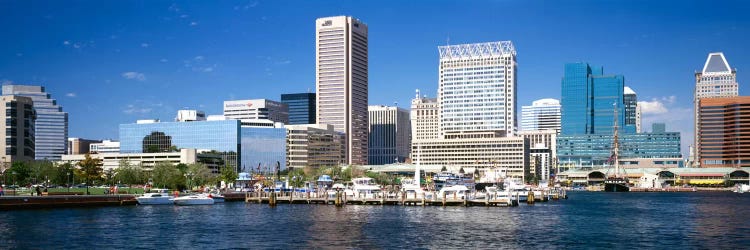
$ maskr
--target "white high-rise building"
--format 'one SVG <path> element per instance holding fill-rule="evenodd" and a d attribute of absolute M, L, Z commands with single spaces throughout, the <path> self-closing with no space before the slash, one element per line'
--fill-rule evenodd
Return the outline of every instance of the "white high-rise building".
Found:
<path fill-rule="evenodd" d="M 346 16 L 320 18 L 316 20 L 316 68 L 317 124 L 329 124 L 334 126 L 334 130 L 346 134 L 346 162 L 350 164 L 366 165 L 368 160 L 368 27 L 358 19 Z"/>
<path fill-rule="evenodd" d="M 642 112 L 642 106 L 636 104 L 636 116 L 635 114 L 636 122 L 636 133 L 642 133 L 642 118 L 641 120 Z"/>
<path fill-rule="evenodd" d="M 223 114 L 227 119 L 244 120 L 261 120 L 265 119 L 286 124 L 289 120 L 288 108 L 285 103 L 278 102 L 265 99 L 255 99 L 253 100 L 242 100 L 224 101 L 224 109 Z"/>
<path fill-rule="evenodd" d="M 440 138 L 439 127 L 439 110 L 437 100 L 436 98 L 421 97 L 418 89 L 415 99 L 412 99 L 411 104 L 410 116 L 411 122 L 411 132 L 412 140 L 417 140 L 436 139 Z"/>
<path fill-rule="evenodd" d="M 534 156 L 537 161 L 538 165 L 537 165 L 539 172 L 534 172 L 539 176 L 541 180 L 548 180 L 551 174 L 557 172 L 557 162 L 556 164 L 557 157 L 556 153 L 557 145 L 557 135 L 560 130 L 549 129 L 545 130 L 532 130 L 534 131 L 524 130 L 521 131 L 517 134 L 527 139 L 530 145 L 530 150 L 531 156 Z"/>
<path fill-rule="evenodd" d="M 522 106 L 521 129 L 523 131 L 532 131 L 552 129 L 559 133 L 561 125 L 561 108 L 560 101 L 556 99 L 542 99 L 533 101 L 531 106 Z"/>
<path fill-rule="evenodd" d="M 397 162 L 405 162 L 409 156 L 410 148 L 411 129 L 409 115 L 409 111 L 393 106 L 369 106 L 369 128 L 368 165 L 375 165 L 389 164 Z"/>
<path fill-rule="evenodd" d="M 493 131 L 502 136 L 513 136 L 517 130 L 516 111 L 516 73 L 517 69 L 516 54 L 513 44 L 509 41 L 494 42 L 443 46 L 439 46 L 440 59 L 438 100 L 440 107 L 440 121 L 441 131 L 446 135 L 455 133 Z"/>
<path fill-rule="evenodd" d="M 698 123 L 700 120 L 700 114 L 699 110 L 700 104 L 700 99 L 704 98 L 727 97 L 731 97 L 738 96 L 738 84 L 736 78 L 736 69 L 732 69 L 721 51 L 715 53 L 710 53 L 701 72 L 695 72 L 696 86 L 694 96 L 694 146 L 696 155 L 700 155 L 700 134 L 698 130 Z"/>

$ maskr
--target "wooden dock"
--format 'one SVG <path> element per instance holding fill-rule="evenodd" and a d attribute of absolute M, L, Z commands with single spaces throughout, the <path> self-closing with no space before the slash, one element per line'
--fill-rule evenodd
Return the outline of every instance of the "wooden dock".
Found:
<path fill-rule="evenodd" d="M 512 197 L 493 197 L 489 194 L 483 198 L 476 198 L 472 195 L 465 197 L 438 197 L 437 192 L 429 192 L 419 196 L 412 193 L 413 196 L 408 196 L 404 193 L 399 192 L 386 194 L 376 197 L 369 196 L 345 195 L 341 192 L 337 194 L 302 192 L 279 192 L 275 193 L 271 192 L 247 192 L 244 199 L 246 203 L 267 204 L 271 205 L 282 204 L 310 204 L 333 205 L 384 205 L 407 206 L 483 206 L 506 207 L 518 206 L 520 202 L 518 194 Z M 553 200 L 559 200 L 563 194 L 550 194 L 546 193 L 542 195 L 534 196 L 533 200 L 536 202 L 545 202 Z"/>

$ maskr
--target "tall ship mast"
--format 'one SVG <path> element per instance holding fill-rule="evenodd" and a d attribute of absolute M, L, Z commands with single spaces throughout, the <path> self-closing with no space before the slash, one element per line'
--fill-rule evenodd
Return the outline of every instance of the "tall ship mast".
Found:
<path fill-rule="evenodd" d="M 619 156 L 619 144 L 618 121 L 618 110 L 617 103 L 613 104 L 614 108 L 614 120 L 613 143 L 613 150 L 611 159 L 614 161 L 614 169 L 615 167 L 614 175 L 608 176 L 605 182 L 605 192 L 629 192 L 629 183 L 626 175 L 620 175 Z"/>

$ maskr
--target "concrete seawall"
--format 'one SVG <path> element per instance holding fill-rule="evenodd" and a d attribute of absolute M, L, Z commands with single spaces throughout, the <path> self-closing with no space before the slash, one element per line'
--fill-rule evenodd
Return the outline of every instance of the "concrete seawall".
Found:
<path fill-rule="evenodd" d="M 4 196 L 0 197 L 0 210 L 11 210 L 34 209 L 69 207 L 88 207 L 111 206 L 117 206 L 136 205 L 137 203 L 134 195 L 90 195 L 86 196 L 82 195 L 62 195 L 58 196 Z"/>

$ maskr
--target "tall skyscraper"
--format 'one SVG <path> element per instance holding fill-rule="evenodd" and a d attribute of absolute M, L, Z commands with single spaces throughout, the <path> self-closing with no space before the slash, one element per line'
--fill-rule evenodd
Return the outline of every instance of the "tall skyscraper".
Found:
<path fill-rule="evenodd" d="M 701 99 L 699 108 L 700 118 L 697 129 L 699 135 L 705 135 L 698 137 L 702 140 L 697 143 L 701 147 L 697 150 L 701 167 L 750 167 L 750 131 L 750 121 L 746 118 L 750 116 L 750 96 L 737 96 L 735 97 L 718 97 Z"/>
<path fill-rule="evenodd" d="M 622 133 L 635 133 L 635 112 L 632 112 L 633 119 L 632 124 L 626 124 L 626 107 L 624 99 L 624 75 L 604 75 L 602 67 L 593 67 L 586 63 L 570 63 L 565 65 L 565 74 L 562 80 L 562 90 L 561 103 L 562 107 L 561 118 L 562 125 L 561 134 L 566 135 L 599 134 L 613 134 L 615 108 L 617 108 L 618 124 Z"/>
<path fill-rule="evenodd" d="M 516 50 L 510 41 L 493 42 L 444 46 L 439 46 L 440 59 L 438 100 L 440 108 L 440 123 L 442 134 L 458 134 L 468 132 L 484 132 L 491 131 L 497 133 L 501 136 L 513 136 L 517 130 L 516 111 L 517 107 L 516 90 L 516 73 L 517 69 L 516 56 Z"/>
<path fill-rule="evenodd" d="M 15 85 L 4 85 L 2 88 L 3 95 L 14 95 L 30 97 L 33 102 L 33 107 L 36 113 L 35 132 L 35 159 L 40 160 L 60 160 L 62 155 L 67 154 L 68 124 L 68 113 L 62 111 L 62 107 L 58 105 L 55 99 L 52 99 L 50 94 L 45 92 L 45 88 L 41 86 Z"/>
<path fill-rule="evenodd" d="M 266 119 L 275 122 L 288 123 L 289 116 L 288 112 L 288 108 L 286 104 L 280 102 L 263 99 L 255 99 L 253 100 L 242 100 L 224 101 L 224 115 L 227 119 L 244 120 Z"/>
<path fill-rule="evenodd" d="M 738 84 L 736 80 L 736 70 L 731 68 L 722 52 L 717 52 L 709 54 L 701 72 L 695 72 L 696 84 L 694 98 L 694 129 L 694 141 L 696 153 L 699 157 L 701 154 L 701 141 L 699 127 L 699 121 L 701 120 L 700 105 L 700 100 L 704 98 L 731 97 L 738 97 Z"/>
<path fill-rule="evenodd" d="M 316 93 L 296 93 L 294 94 L 281 94 L 281 102 L 287 104 L 289 113 L 289 125 L 304 124 L 316 124 Z"/>
<path fill-rule="evenodd" d="M 561 107 L 559 100 L 553 99 L 542 99 L 532 102 L 531 106 L 522 106 L 521 131 L 554 130 L 559 134 L 561 123 L 560 125 Z"/>
<path fill-rule="evenodd" d="M 637 114 L 637 97 L 636 92 L 626 85 L 624 88 L 623 97 L 625 117 L 624 125 L 634 128 L 636 133 L 638 130 L 637 119 L 638 121 Z"/>
<path fill-rule="evenodd" d="M 316 64 L 317 124 L 329 124 L 334 126 L 334 130 L 346 134 L 346 163 L 363 165 L 368 163 L 368 142 L 368 26 L 357 19 L 346 16 L 320 18 L 316 20 Z"/>
<path fill-rule="evenodd" d="M 441 138 L 439 131 L 439 111 L 437 99 L 435 98 L 420 97 L 419 89 L 417 91 L 416 97 L 412 100 L 410 113 L 411 125 L 411 135 L 413 141 L 420 140 L 437 139 Z"/>
<path fill-rule="evenodd" d="M 7 95 L 3 95 L 0 99 L 4 109 L 0 109 L 0 117 L 5 117 L 5 122 L 0 125 L 0 134 L 6 139 L 0 141 L 0 145 L 4 150 L 0 152 L 0 172 L 10 167 L 13 161 L 29 161 L 35 159 L 35 143 L 34 128 L 36 115 L 33 109 L 32 99 L 28 97 Z"/>
<path fill-rule="evenodd" d="M 369 143 L 368 164 L 373 165 L 391 164 L 397 162 L 405 162 L 406 158 L 409 157 L 410 149 L 411 128 L 410 124 L 409 111 L 397 107 L 381 106 L 369 106 Z"/>

